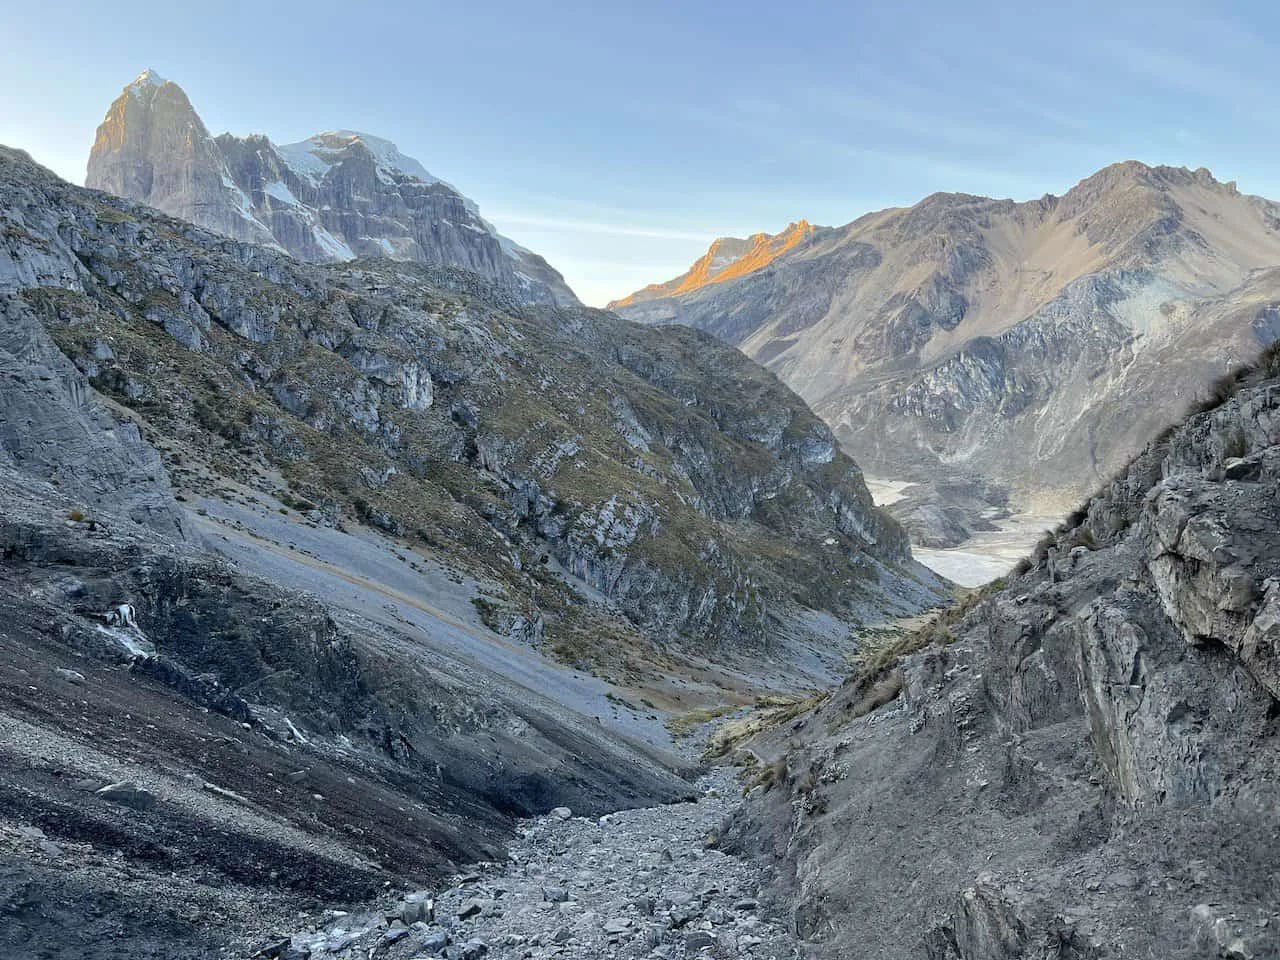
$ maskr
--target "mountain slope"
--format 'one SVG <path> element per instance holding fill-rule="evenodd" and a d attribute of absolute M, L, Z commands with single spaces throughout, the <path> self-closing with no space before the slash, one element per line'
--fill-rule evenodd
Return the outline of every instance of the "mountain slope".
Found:
<path fill-rule="evenodd" d="M 516 819 L 563 804 L 584 815 L 687 797 L 690 787 L 662 719 L 772 689 L 807 688 L 832 676 L 853 623 L 917 610 L 941 597 L 944 587 L 910 559 L 904 531 L 874 508 L 855 464 L 836 450 L 831 432 L 770 374 L 702 333 L 644 328 L 597 310 L 532 305 L 495 283 L 453 268 L 384 260 L 316 265 L 210 232 L 142 205 L 63 183 L 19 152 L 0 147 L 0 554 L 0 901 L 8 905 L 0 954 L 87 958 L 138 957 L 253 955 L 267 931 L 327 924 L 326 909 L 436 882 L 476 861 L 501 861 Z"/>
<path fill-rule="evenodd" d="M 1063 195 L 1022 203 L 951 194 L 937 194 L 908 209 L 869 214 L 740 277 L 667 299 L 660 319 L 706 329 L 774 369 L 832 425 L 844 446 L 875 476 L 895 479 L 996 481 L 1022 506 L 1048 512 L 1067 508 L 1122 465 L 1146 439 L 1174 420 L 1215 377 L 1252 356 L 1279 333 L 1275 320 L 1280 298 L 1280 207 L 1215 181 L 1207 172 L 1126 163 L 1104 169 Z M 621 314 L 647 320 L 652 304 L 621 306 Z"/>
<path fill-rule="evenodd" d="M 1280 956 L 1277 873 L 1280 752 L 1280 506 L 1275 495 L 1280 474 L 1280 353 L 1271 349 L 1259 367 L 1223 388 L 1224 398 L 1155 441 L 1040 546 L 1029 569 L 949 615 L 922 650 L 899 661 L 869 655 L 867 669 L 772 745 L 786 755 L 773 769 L 773 789 L 758 790 L 732 833 L 737 850 L 776 855 L 787 865 L 782 896 L 821 955 L 974 960 L 1056 957 L 1242 958 Z"/>
<path fill-rule="evenodd" d="M 564 304 L 577 302 L 561 276 L 541 258 L 501 235 L 480 216 L 477 205 L 384 139 L 350 130 L 324 132 L 299 143 L 277 146 L 263 135 L 211 137 L 180 86 L 146 70 L 109 106 L 88 161 L 87 186 L 130 198 L 236 239 L 275 245 L 308 262 L 341 261 L 370 256 L 458 266 L 476 272 L 526 300 Z"/>
<path fill-rule="evenodd" d="M 529 307 L 471 274 L 383 260 L 319 268 L 266 249 L 235 244 L 101 195 L 73 190 L 9 153 L 4 208 L 14 225 L 11 259 L 36 268 L 16 271 L 15 288 L 99 390 L 136 414 L 150 435 L 174 449 L 188 491 L 215 494 L 225 478 L 266 491 L 291 488 L 327 525 L 357 519 L 456 558 L 504 587 L 486 602 L 495 623 L 526 638 L 544 639 L 568 656 L 636 657 L 646 643 L 730 656 L 793 640 L 823 646 L 839 620 L 814 627 L 813 615 L 859 620 L 928 603 L 937 584 L 911 561 L 902 529 L 874 508 L 855 464 L 836 450 L 830 431 L 770 375 L 705 335 L 675 329 L 658 333 L 598 311 Z"/>
<path fill-rule="evenodd" d="M 262 458 L 255 465 L 276 479 L 255 489 L 218 474 L 197 508 L 189 469 L 249 456 L 194 423 L 190 450 L 158 432 L 155 382 L 191 399 L 220 334 L 179 320 L 196 302 L 181 285 L 199 274 L 212 283 L 220 317 L 237 315 L 232 285 L 209 277 L 219 258 L 264 256 L 265 267 L 296 277 L 286 256 L 229 241 L 141 207 L 70 187 L 15 152 L 0 147 L 0 693 L 0 954 L 7 957 L 136 958 L 249 956 L 261 948 L 265 930 L 323 920 L 326 910 L 390 890 L 436 882 L 477 860 L 497 860 L 518 819 L 562 803 L 588 814 L 687 796 L 686 766 L 671 754 L 659 720 L 622 709 L 618 689 L 485 628 L 478 607 L 498 600 L 504 587 L 370 529 L 312 520 Z M 159 355 L 169 340 L 176 352 L 130 377 L 116 358 L 149 333 Z M 94 337 L 78 368 L 54 343 L 74 343 L 78 333 Z M 167 328 L 200 347 L 187 371 Z M 201 413 L 217 417 L 219 401 L 245 400 L 232 388 Z M 91 272 L 90 262 L 117 284 L 118 294 Z M 143 273 L 164 286 L 135 286 Z M 112 384 L 134 409 L 111 400 Z"/>

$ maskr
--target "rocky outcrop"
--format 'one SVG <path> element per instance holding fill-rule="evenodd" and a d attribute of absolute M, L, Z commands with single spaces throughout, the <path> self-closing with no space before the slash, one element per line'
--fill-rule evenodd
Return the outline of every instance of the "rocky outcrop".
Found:
<path fill-rule="evenodd" d="M 80 291 L 91 278 L 83 266 L 27 231 L 21 220 L 4 218 L 4 244 L 0 246 L 0 460 L 31 479 L 52 484 L 77 500 L 76 510 L 87 515 L 103 509 L 181 538 L 182 524 L 172 500 L 167 474 L 156 451 L 142 440 L 137 424 L 130 417 L 111 413 L 92 390 L 84 373 L 75 367 L 57 347 L 28 300 L 21 296 L 22 290 L 45 285 Z M 40 204 L 41 196 L 16 183 L 9 190 L 18 192 L 21 205 Z M 89 349 L 98 363 L 112 359 L 110 346 L 99 341 Z"/>
<path fill-rule="evenodd" d="M 262 135 L 211 137 L 180 87 L 147 70 L 111 104 L 90 156 L 86 184 L 151 206 L 235 239 L 275 245 L 303 261 L 326 262 L 379 257 L 456 266 L 479 274 L 521 299 L 565 305 L 578 303 L 561 276 L 540 257 L 501 235 L 480 216 L 477 205 L 384 139 L 348 130 L 324 132 L 299 143 L 278 146 Z"/>
<path fill-rule="evenodd" d="M 1275 646 L 1276 585 L 1279 581 L 1280 362 L 1275 351 L 1224 391 L 1228 397 L 1153 443 L 1040 547 L 1031 569 L 988 591 L 952 620 L 944 643 L 908 657 L 894 671 L 852 679 L 819 713 L 799 725 L 813 733 L 787 755 L 784 788 L 757 794 L 753 812 L 736 825 L 739 846 L 749 850 L 761 836 L 793 868 L 786 892 L 801 932 L 836 957 L 858 950 L 881 956 L 966 960 L 1050 956 L 1099 957 L 1131 952 L 1154 957 L 1265 957 L 1280 951 L 1276 858 L 1280 707 Z M 889 677 L 899 697 L 872 697 Z"/>
<path fill-rule="evenodd" d="M 689 323 L 740 347 L 791 384 L 835 430 L 842 444 L 872 476 L 929 483 L 992 484 L 996 504 L 1009 495 L 1013 508 L 1042 513 L 1063 512 L 1111 476 L 1159 430 L 1176 421 L 1219 375 L 1250 359 L 1277 337 L 1280 311 L 1280 207 L 1217 181 L 1207 172 L 1125 163 L 1103 169 L 1062 196 L 1023 203 L 952 194 L 933 195 L 911 208 L 875 212 L 834 230 L 824 230 L 757 269 L 718 282 L 651 288 L 615 305 L 623 315 L 647 322 Z"/>
<path fill-rule="evenodd" d="M 217 476 L 272 490 L 276 470 L 331 523 L 356 519 L 459 559 L 505 586 L 493 616 L 522 634 L 529 626 L 566 657 L 585 659 L 635 648 L 641 638 L 725 654 L 766 649 L 778 639 L 808 635 L 807 610 L 856 621 L 916 609 L 938 596 L 939 583 L 911 561 L 903 530 L 875 509 L 855 464 L 836 450 L 831 432 L 773 377 L 705 335 L 685 330 L 654 331 L 597 311 L 533 307 L 474 274 L 383 260 L 321 268 L 301 263 L 273 250 L 225 240 L 127 203 L 68 187 L 11 152 L 6 154 L 2 203 L 8 256 L 30 276 L 16 291 L 100 392 L 129 409 L 170 449 L 192 494 L 217 495 Z"/>

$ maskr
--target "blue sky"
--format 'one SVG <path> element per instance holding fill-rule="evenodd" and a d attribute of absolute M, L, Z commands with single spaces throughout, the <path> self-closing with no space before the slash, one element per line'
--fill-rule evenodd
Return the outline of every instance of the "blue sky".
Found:
<path fill-rule="evenodd" d="M 212 132 L 263 132 L 282 143 L 341 126 L 385 136 L 470 196 L 502 231 L 549 258 L 587 302 L 599 303 L 682 271 L 715 236 L 777 230 L 794 218 L 839 225 L 871 209 L 911 203 L 938 189 L 1024 198 L 1063 191 L 1098 167 L 1123 158 L 1208 168 L 1247 191 L 1280 198 L 1280 98 L 1276 97 L 1280 15 L 1273 3 L 968 3 L 650 2 L 646 3 L 366 2 L 77 3 L 0 0 L 0 142 L 23 148 L 66 178 L 81 183 L 94 129 L 120 89 L 147 65 L 182 84 Z"/>

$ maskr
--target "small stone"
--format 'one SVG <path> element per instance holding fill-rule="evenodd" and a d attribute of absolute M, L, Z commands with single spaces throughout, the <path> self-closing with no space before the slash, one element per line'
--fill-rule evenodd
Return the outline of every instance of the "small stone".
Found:
<path fill-rule="evenodd" d="M 560 926 L 552 935 L 551 939 L 553 943 L 562 944 L 568 941 L 572 935 L 571 929 L 567 926 Z"/>
<path fill-rule="evenodd" d="M 459 907 L 457 911 L 458 918 L 464 920 L 469 919 L 478 915 L 483 912 L 483 905 L 478 899 L 466 899 Z"/>
<path fill-rule="evenodd" d="M 1226 479 L 1235 480 L 1256 480 L 1260 474 L 1261 462 L 1257 460 L 1247 460 L 1240 458 L 1227 458 L 1223 465 L 1223 474 Z"/>
<path fill-rule="evenodd" d="M 685 943 L 686 951 L 691 953 L 706 948 L 713 947 L 716 943 L 716 938 L 711 934 L 705 931 L 694 931 L 687 934 L 685 938 Z"/>
<path fill-rule="evenodd" d="M 758 908 L 758 903 L 755 899 L 744 898 L 734 902 L 733 909 L 737 911 L 754 913 Z"/>
<path fill-rule="evenodd" d="M 550 813 L 551 816 L 560 820 L 565 821 L 571 819 L 573 815 L 570 808 L 561 806 L 553 809 Z"/>
<path fill-rule="evenodd" d="M 409 926 L 416 922 L 431 922 L 434 918 L 434 901 L 425 890 L 407 895 L 401 902 L 396 914 L 405 925 Z"/>
<path fill-rule="evenodd" d="M 446 930 L 437 928 L 426 933 L 420 938 L 419 945 L 420 948 L 430 954 L 440 953 L 449 943 L 449 936 Z"/>
<path fill-rule="evenodd" d="M 76 685 L 83 685 L 86 680 L 86 676 L 77 671 L 64 668 L 55 668 L 54 672 L 60 677 L 69 683 Z"/>
<path fill-rule="evenodd" d="M 105 786 L 95 791 L 96 795 L 108 801 L 138 810 L 147 810 L 154 804 L 156 798 L 151 792 L 130 781 L 122 781 Z"/>
<path fill-rule="evenodd" d="M 42 839 L 38 843 L 38 847 L 43 854 L 52 858 L 59 858 L 63 855 L 63 851 L 58 845 L 47 840 Z"/>
<path fill-rule="evenodd" d="M 291 941 L 288 937 L 276 940 L 262 947 L 251 955 L 255 958 L 268 958 L 268 960 L 283 957 L 291 945 Z"/>
<path fill-rule="evenodd" d="M 544 901 L 554 903 L 561 903 L 569 900 L 569 893 L 566 888 L 555 886 L 543 887 L 542 893 Z"/>
<path fill-rule="evenodd" d="M 699 916 L 699 912 L 690 905 L 678 905 L 672 907 L 668 914 L 670 918 L 672 926 L 677 929 L 685 926 Z"/>
<path fill-rule="evenodd" d="M 389 929 L 382 934 L 382 942 L 387 945 L 396 943 L 408 936 L 410 932 L 408 928 L 404 927 L 398 927 Z"/>
<path fill-rule="evenodd" d="M 624 918 L 614 918 L 606 921 L 603 926 L 603 929 L 606 934 L 619 935 L 630 932 L 632 925 L 632 920 Z"/>

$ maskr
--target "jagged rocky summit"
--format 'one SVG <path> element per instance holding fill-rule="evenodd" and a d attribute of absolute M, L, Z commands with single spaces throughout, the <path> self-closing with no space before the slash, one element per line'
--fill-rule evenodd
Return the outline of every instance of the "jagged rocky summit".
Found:
<path fill-rule="evenodd" d="M 147 69 L 111 105 L 99 129 L 89 158 L 86 185 L 139 201 L 235 239 L 276 246 L 307 262 L 347 261 L 360 257 L 379 257 L 456 266 L 476 273 L 525 300 L 566 305 L 578 302 L 562 278 L 544 259 L 499 234 L 481 215 L 475 203 L 382 138 L 348 130 L 327 131 L 295 144 L 277 145 L 263 135 L 212 137 L 180 86 Z"/>
<path fill-rule="evenodd" d="M 683 323 L 711 332 L 774 370 L 832 426 L 840 441 L 872 477 L 921 483 L 917 495 L 893 508 L 919 541 L 944 547 L 968 534 L 955 517 L 976 503 L 1037 513 L 1063 513 L 1112 475 L 1153 435 L 1179 418 L 1217 376 L 1250 359 L 1280 334 L 1280 207 L 1215 179 L 1209 172 L 1126 162 L 1105 168 L 1065 193 L 1023 203 L 959 194 L 934 194 L 911 208 L 880 210 L 839 228 L 815 228 L 792 244 L 796 230 L 751 243 L 723 241 L 688 275 L 613 304 L 622 315 L 646 322 Z"/>

